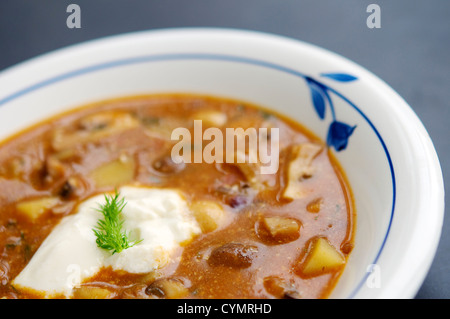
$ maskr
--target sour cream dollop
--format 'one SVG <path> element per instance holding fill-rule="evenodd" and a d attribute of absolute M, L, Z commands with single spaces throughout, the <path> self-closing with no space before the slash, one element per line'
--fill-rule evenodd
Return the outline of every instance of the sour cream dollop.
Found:
<path fill-rule="evenodd" d="M 48 296 L 60 294 L 70 297 L 75 286 L 85 279 L 95 275 L 101 268 L 110 266 L 115 270 L 123 270 L 130 273 L 146 273 L 162 267 L 168 263 L 175 249 L 201 232 L 200 227 L 190 212 L 185 199 L 180 192 L 170 189 L 164 189 L 126 186 L 119 189 L 120 196 L 125 198 L 126 204 L 122 212 L 124 220 L 124 230 L 130 234 L 130 240 L 143 240 L 137 244 L 114 255 L 98 247 L 93 229 L 102 215 L 97 209 L 105 203 L 105 195 L 98 195 L 88 199 L 79 205 L 76 213 L 63 218 L 44 241 L 22 272 L 12 281 L 16 287 L 30 288 L 44 293 Z"/>

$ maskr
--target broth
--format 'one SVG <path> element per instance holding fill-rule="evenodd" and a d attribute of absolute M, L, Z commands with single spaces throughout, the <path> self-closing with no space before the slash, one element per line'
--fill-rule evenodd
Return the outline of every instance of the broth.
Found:
<path fill-rule="evenodd" d="M 175 189 L 181 192 L 202 229 L 199 234 L 173 251 L 169 262 L 162 267 L 146 273 L 130 273 L 105 267 L 74 289 L 72 298 L 326 298 L 337 283 L 353 246 L 355 215 L 350 188 L 339 165 L 324 143 L 300 125 L 280 115 L 249 103 L 216 97 L 185 94 L 163 94 L 130 97 L 100 102 L 52 118 L 8 139 L 0 147 L 0 298 L 39 298 L 45 296 L 43 292 L 14 285 L 13 280 L 25 268 L 45 239 L 64 217 L 76 214 L 79 203 L 95 195 L 113 191 L 125 185 L 163 189 Z M 194 135 L 194 120 L 202 120 L 202 132 L 211 127 L 217 128 L 225 134 L 225 128 L 277 128 L 279 133 L 278 171 L 270 174 L 260 174 L 261 163 L 175 163 L 171 150 L 180 140 L 171 140 L 173 129 L 185 128 Z M 209 140 L 201 140 L 201 152 L 208 144 Z M 199 149 L 191 144 L 192 156 Z M 53 298 L 65 298 L 59 294 L 53 294 Z"/>

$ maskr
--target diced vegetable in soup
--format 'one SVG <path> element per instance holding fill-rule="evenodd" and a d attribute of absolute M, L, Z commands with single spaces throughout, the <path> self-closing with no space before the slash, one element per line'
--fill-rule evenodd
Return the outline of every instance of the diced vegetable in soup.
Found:
<path fill-rule="evenodd" d="M 171 299 L 177 298 L 327 298 L 338 282 L 354 244 L 355 216 L 350 188 L 339 165 L 324 143 L 300 125 L 285 117 L 249 103 L 216 97 L 184 94 L 166 94 L 128 97 L 100 102 L 65 113 L 28 129 L 4 141 L 0 146 L 0 298 L 59 298 L 92 299 L 125 298 Z M 263 170 L 274 163 L 273 170 Z"/>

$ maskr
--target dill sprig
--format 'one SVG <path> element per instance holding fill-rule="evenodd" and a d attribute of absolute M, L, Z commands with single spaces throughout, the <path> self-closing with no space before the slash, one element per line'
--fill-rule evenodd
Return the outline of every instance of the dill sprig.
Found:
<path fill-rule="evenodd" d="M 98 221 L 96 226 L 93 230 L 97 238 L 96 242 L 99 247 L 113 252 L 111 254 L 119 253 L 125 249 L 129 248 L 142 241 L 131 241 L 128 239 L 129 235 L 122 229 L 124 220 L 122 218 L 122 211 L 126 204 L 124 198 L 119 199 L 119 193 L 116 192 L 114 196 L 105 195 L 105 204 L 100 206 L 97 210 L 103 214 L 103 218 Z"/>

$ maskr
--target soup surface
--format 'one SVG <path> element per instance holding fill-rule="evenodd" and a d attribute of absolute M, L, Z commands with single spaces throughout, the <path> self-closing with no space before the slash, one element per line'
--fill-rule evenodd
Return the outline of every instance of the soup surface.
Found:
<path fill-rule="evenodd" d="M 9 298 L 327 298 L 340 277 L 353 246 L 355 215 L 350 191 L 340 167 L 324 143 L 301 126 L 284 117 L 248 103 L 215 97 L 181 94 L 169 94 L 132 97 L 101 102 L 69 112 L 37 125 L 3 142 L 0 148 L 0 297 Z M 37 289 L 36 278 L 45 278 L 45 267 L 54 267 L 66 257 L 57 254 L 53 248 L 64 241 L 64 235 L 55 235 L 56 231 L 69 216 L 81 216 L 80 205 L 96 196 L 122 196 L 126 208 L 134 205 L 126 194 L 135 188 L 152 191 L 170 191 L 177 194 L 180 204 L 164 207 L 183 207 L 192 233 L 168 246 L 151 245 L 167 259 L 149 260 L 143 247 L 159 240 L 155 234 L 149 235 L 131 228 L 128 235 L 135 240 L 133 247 L 114 253 L 97 246 L 92 225 L 86 229 L 93 246 L 106 259 L 126 260 L 127 265 L 103 264 L 69 287 L 69 291 Z M 227 147 L 227 128 L 234 128 L 236 147 L 232 153 Z M 164 193 L 153 193 L 156 199 L 145 201 L 149 207 L 163 201 Z M 69 248 L 64 256 L 84 258 L 83 252 L 77 253 Z M 266 146 L 272 162 L 263 161 L 260 152 Z M 179 223 L 174 226 L 170 239 L 179 235 Z M 44 260 L 43 265 L 33 266 L 33 260 Z M 263 171 L 269 164 L 275 164 L 275 170 Z M 256 129 L 256 145 L 250 142 Z M 158 220 L 164 229 L 164 215 Z M 178 128 L 182 134 L 172 135 Z M 125 224 L 128 214 L 121 217 Z"/>

